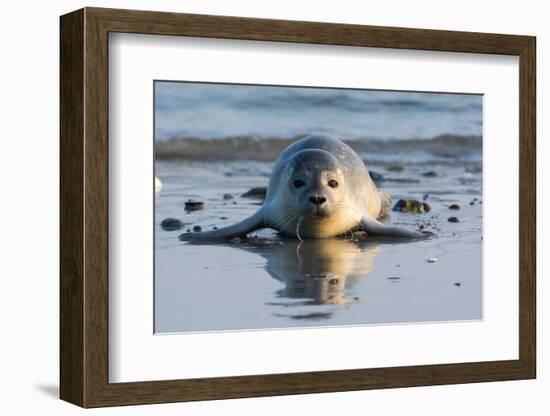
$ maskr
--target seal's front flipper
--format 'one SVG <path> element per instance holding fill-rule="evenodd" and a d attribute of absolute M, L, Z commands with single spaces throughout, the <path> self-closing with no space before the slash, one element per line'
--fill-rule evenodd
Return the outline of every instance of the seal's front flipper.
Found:
<path fill-rule="evenodd" d="M 196 243 L 218 240 L 225 240 L 245 235 L 254 231 L 265 227 L 263 216 L 260 210 L 253 215 L 236 224 L 215 230 L 202 232 L 185 233 L 180 235 L 179 238 L 181 241 L 198 242 Z"/>
<path fill-rule="evenodd" d="M 405 238 L 426 238 L 432 235 L 431 233 L 427 232 L 422 232 L 404 229 L 399 227 L 389 226 L 371 218 L 361 219 L 361 225 L 364 230 L 368 235 L 377 236 L 387 236 Z"/>

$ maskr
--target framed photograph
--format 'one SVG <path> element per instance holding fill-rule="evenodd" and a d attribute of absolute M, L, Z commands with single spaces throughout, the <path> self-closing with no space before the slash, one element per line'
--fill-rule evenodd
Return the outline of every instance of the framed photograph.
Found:
<path fill-rule="evenodd" d="M 61 16 L 61 147 L 60 398 L 83 407 L 93 407 L 524 379 L 536 377 L 535 290 L 536 207 L 535 174 L 535 37 L 461 32 L 90 8 Z"/>

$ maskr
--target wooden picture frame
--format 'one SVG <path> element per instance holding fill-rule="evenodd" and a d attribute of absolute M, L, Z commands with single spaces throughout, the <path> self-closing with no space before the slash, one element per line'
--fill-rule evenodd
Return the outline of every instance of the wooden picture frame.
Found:
<path fill-rule="evenodd" d="M 61 39 L 60 61 L 61 71 L 60 112 L 61 153 L 60 340 L 60 395 L 62 399 L 83 407 L 91 407 L 328 392 L 536 378 L 535 290 L 536 240 L 535 59 L 535 37 L 524 36 L 322 23 L 92 8 L 86 8 L 62 16 L 60 21 Z M 514 360 L 297 373 L 122 383 L 108 383 L 108 171 L 108 36 L 110 32 L 287 42 L 510 55 L 519 56 L 520 172 L 519 359 Z"/>

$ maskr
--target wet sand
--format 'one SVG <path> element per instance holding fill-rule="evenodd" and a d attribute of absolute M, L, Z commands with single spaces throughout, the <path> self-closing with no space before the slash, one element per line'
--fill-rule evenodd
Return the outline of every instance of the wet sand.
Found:
<path fill-rule="evenodd" d="M 392 207 L 399 198 L 425 200 L 431 207 L 430 212 L 421 214 L 393 212 L 386 221 L 408 228 L 423 227 L 436 235 L 425 241 L 405 241 L 356 235 L 338 239 L 298 241 L 279 237 L 271 230 L 256 232 L 248 238 L 215 245 L 192 245 L 178 241 L 178 235 L 199 225 L 203 231 L 235 223 L 257 210 L 261 200 L 241 196 L 250 188 L 267 185 L 272 163 L 256 161 L 156 161 L 156 174 L 163 182 L 162 191 L 156 195 L 155 218 L 155 333 L 237 330 L 471 320 L 482 319 L 482 175 L 477 159 L 450 159 L 443 157 L 427 160 L 417 160 L 411 155 L 402 154 L 397 164 L 394 156 L 381 156 L 369 162 L 369 169 L 384 176 L 377 186 L 392 193 Z M 185 224 L 180 230 L 165 231 L 160 225 L 165 218 L 177 218 Z M 186 211 L 184 203 L 189 200 L 204 201 L 203 209 Z M 459 222 L 448 222 L 449 217 L 457 217 Z M 450 209 L 451 204 L 459 204 L 459 210 Z"/>

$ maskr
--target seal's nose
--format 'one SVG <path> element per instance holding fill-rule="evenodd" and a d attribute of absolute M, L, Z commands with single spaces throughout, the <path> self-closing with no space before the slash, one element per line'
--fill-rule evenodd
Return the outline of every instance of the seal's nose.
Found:
<path fill-rule="evenodd" d="M 320 206 L 326 202 L 326 197 L 318 195 L 313 196 L 309 197 L 309 201 L 318 206 Z"/>

